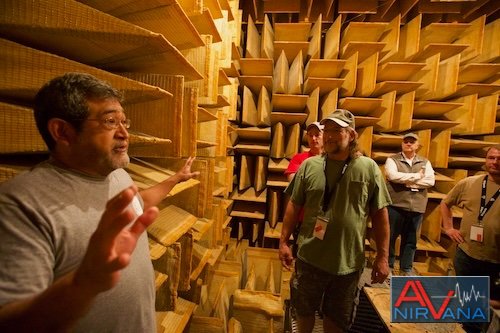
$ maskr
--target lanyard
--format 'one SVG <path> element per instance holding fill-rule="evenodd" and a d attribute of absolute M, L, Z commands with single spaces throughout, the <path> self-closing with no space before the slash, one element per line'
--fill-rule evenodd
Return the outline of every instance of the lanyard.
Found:
<path fill-rule="evenodd" d="M 328 156 L 326 154 L 325 156 L 323 168 L 325 176 L 325 185 L 323 201 L 323 207 L 322 205 L 323 212 L 326 212 L 329 203 L 336 188 L 338 184 L 341 180 L 346 171 L 351 159 L 349 156 L 345 161 L 343 168 L 342 166 L 341 174 L 338 180 L 334 185 L 331 190 L 329 188 L 327 179 L 326 166 Z"/>
<path fill-rule="evenodd" d="M 486 175 L 482 182 L 482 186 L 481 199 L 479 212 L 478 217 L 478 223 L 481 224 L 484 217 L 487 212 L 493 204 L 500 194 L 500 189 L 492 196 L 488 202 L 487 204 L 486 201 L 486 190 L 488 175 Z"/>

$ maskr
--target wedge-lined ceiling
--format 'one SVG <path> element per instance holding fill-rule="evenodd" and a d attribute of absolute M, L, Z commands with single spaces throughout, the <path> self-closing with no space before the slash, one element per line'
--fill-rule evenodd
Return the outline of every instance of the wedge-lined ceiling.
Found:
<path fill-rule="evenodd" d="M 353 0 L 240 0 L 240 6 L 243 10 L 244 22 L 250 14 L 255 22 L 263 22 L 265 14 L 271 15 L 273 22 L 314 22 L 322 14 L 323 23 L 332 23 L 340 14 L 345 21 L 374 22 L 389 22 L 401 13 L 403 24 L 422 13 L 423 23 L 427 24 L 439 22 L 445 23 L 460 22 L 470 22 L 483 15 L 487 15 L 487 22 L 493 21 L 500 16 L 500 1 L 496 0 Z"/>

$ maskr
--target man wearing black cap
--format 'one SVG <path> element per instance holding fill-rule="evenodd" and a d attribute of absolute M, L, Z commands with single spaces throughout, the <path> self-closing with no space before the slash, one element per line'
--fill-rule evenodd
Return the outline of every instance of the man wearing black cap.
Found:
<path fill-rule="evenodd" d="M 372 281 L 382 283 L 389 273 L 388 264 L 389 225 L 386 206 L 391 202 L 383 177 L 376 163 L 371 159 L 362 155 L 357 148 L 357 136 L 354 115 L 347 110 L 337 109 L 320 122 L 324 126 L 323 139 L 325 155 L 309 158 L 303 163 L 290 184 L 292 190 L 290 200 L 287 205 L 280 242 L 279 256 L 283 266 L 290 269 L 293 259 L 288 240 L 296 224 L 299 211 L 304 208 L 304 218 L 298 239 L 299 245 L 294 275 L 291 281 L 291 302 L 296 311 L 299 333 L 311 332 L 314 326 L 315 312 L 320 309 L 324 316 L 323 325 L 325 332 L 346 332 L 354 319 L 356 300 L 359 292 L 358 285 L 365 263 L 364 243 L 367 226 L 367 217 L 371 217 L 374 235 L 377 246 L 377 255 L 373 264 Z"/>
<path fill-rule="evenodd" d="M 423 219 L 427 203 L 427 188 L 432 187 L 435 182 L 434 171 L 429 161 L 416 153 L 420 147 L 418 137 L 415 133 L 408 133 L 403 136 L 401 147 L 402 151 L 387 158 L 385 165 L 385 170 L 387 181 L 387 186 L 393 203 L 388 207 L 391 235 L 389 249 L 389 266 L 394 269 L 395 257 L 395 246 L 396 240 L 401 234 L 401 242 L 399 254 L 400 266 L 400 275 L 412 275 L 412 265 L 416 249 L 417 241 L 417 231 Z"/>

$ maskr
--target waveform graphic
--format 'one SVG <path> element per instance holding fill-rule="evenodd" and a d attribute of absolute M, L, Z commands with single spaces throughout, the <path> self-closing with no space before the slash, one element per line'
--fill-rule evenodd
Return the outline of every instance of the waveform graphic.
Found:
<path fill-rule="evenodd" d="M 470 292 L 466 291 L 466 290 L 461 293 L 460 286 L 461 285 L 457 282 L 455 286 L 455 290 L 454 295 L 449 299 L 458 298 L 459 303 L 463 306 L 467 303 L 472 301 L 473 297 L 476 302 L 480 298 L 486 298 L 486 296 L 485 295 L 481 295 L 479 291 L 475 292 L 475 287 L 472 283 Z M 431 298 L 445 298 L 448 296 L 431 296 Z"/>

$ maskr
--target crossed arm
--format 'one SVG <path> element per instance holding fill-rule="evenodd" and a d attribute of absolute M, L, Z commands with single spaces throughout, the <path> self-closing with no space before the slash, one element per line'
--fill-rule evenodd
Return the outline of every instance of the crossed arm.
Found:
<path fill-rule="evenodd" d="M 434 171 L 430 162 L 427 160 L 425 167 L 418 172 L 414 173 L 398 172 L 396 164 L 392 158 L 388 158 L 384 166 L 385 171 L 387 179 L 395 183 L 406 184 L 407 187 L 410 187 L 422 189 L 427 188 L 434 186 L 435 182 L 435 178 Z"/>

